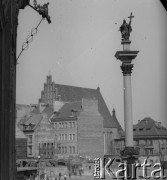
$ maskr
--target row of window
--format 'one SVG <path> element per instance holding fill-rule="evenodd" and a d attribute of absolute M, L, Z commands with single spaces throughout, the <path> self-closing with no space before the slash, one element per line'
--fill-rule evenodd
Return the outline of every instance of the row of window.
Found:
<path fill-rule="evenodd" d="M 75 122 L 60 122 L 58 123 L 54 123 L 54 126 L 57 130 L 57 128 L 61 129 L 74 128 L 75 128 Z"/>
<path fill-rule="evenodd" d="M 152 146 L 153 143 L 151 139 L 149 139 L 140 141 L 138 140 L 134 141 L 134 145 L 138 146 L 143 145 Z"/>
<path fill-rule="evenodd" d="M 66 135 L 68 134 L 59 134 L 58 138 L 56 134 L 55 136 L 55 140 L 64 141 L 71 140 L 69 141 L 74 141 L 75 139 L 75 134 L 69 134 L 69 136 Z"/>
<path fill-rule="evenodd" d="M 67 153 L 71 154 L 75 154 L 76 152 L 75 146 L 69 146 L 69 148 L 66 146 L 60 146 L 59 149 L 59 153 L 62 154 L 67 154 Z"/>
<path fill-rule="evenodd" d="M 54 156 L 54 152 L 52 151 L 53 152 L 45 151 L 43 153 L 44 156 L 49 158 Z"/>
<path fill-rule="evenodd" d="M 40 148 L 50 148 L 54 147 L 54 143 L 41 143 L 43 144 L 39 144 Z"/>

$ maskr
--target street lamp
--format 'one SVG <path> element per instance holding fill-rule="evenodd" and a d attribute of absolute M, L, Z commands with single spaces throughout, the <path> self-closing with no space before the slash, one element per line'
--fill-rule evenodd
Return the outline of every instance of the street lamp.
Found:
<path fill-rule="evenodd" d="M 40 166 L 40 155 L 37 156 L 38 160 L 38 164 L 37 173 L 38 180 L 40 179 L 40 174 L 39 170 Z"/>

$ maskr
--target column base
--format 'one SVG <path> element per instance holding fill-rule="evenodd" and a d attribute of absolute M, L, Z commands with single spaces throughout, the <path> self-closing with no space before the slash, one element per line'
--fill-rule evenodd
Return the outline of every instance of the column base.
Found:
<path fill-rule="evenodd" d="M 135 170 L 134 168 L 136 163 L 136 159 L 137 161 L 139 156 L 139 151 L 133 147 L 125 147 L 125 148 L 122 152 L 121 150 L 121 155 L 122 161 L 127 163 L 127 176 L 128 178 L 126 179 L 134 179 L 134 174 L 136 177 L 136 173 L 134 172 Z"/>

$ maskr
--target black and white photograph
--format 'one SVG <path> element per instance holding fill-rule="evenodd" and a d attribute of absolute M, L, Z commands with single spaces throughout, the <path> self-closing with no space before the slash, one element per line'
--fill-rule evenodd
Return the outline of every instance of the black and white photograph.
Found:
<path fill-rule="evenodd" d="M 0 100 L 1 104 L 0 113 L 0 180 L 61 180 L 134 179 L 138 180 L 151 179 L 167 179 L 167 173 L 167 74 L 167 13 L 166 8 L 160 0 L 0 0 L 0 60 L 1 64 L 0 77 L 1 81 L 0 90 Z"/>

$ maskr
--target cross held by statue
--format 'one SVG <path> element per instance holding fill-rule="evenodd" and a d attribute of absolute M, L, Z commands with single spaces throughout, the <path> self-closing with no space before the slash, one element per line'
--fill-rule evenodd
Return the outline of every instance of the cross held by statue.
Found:
<path fill-rule="evenodd" d="M 134 16 L 132 16 L 132 11 L 130 15 L 128 18 L 130 18 L 130 22 L 133 17 L 134 19 Z"/>

